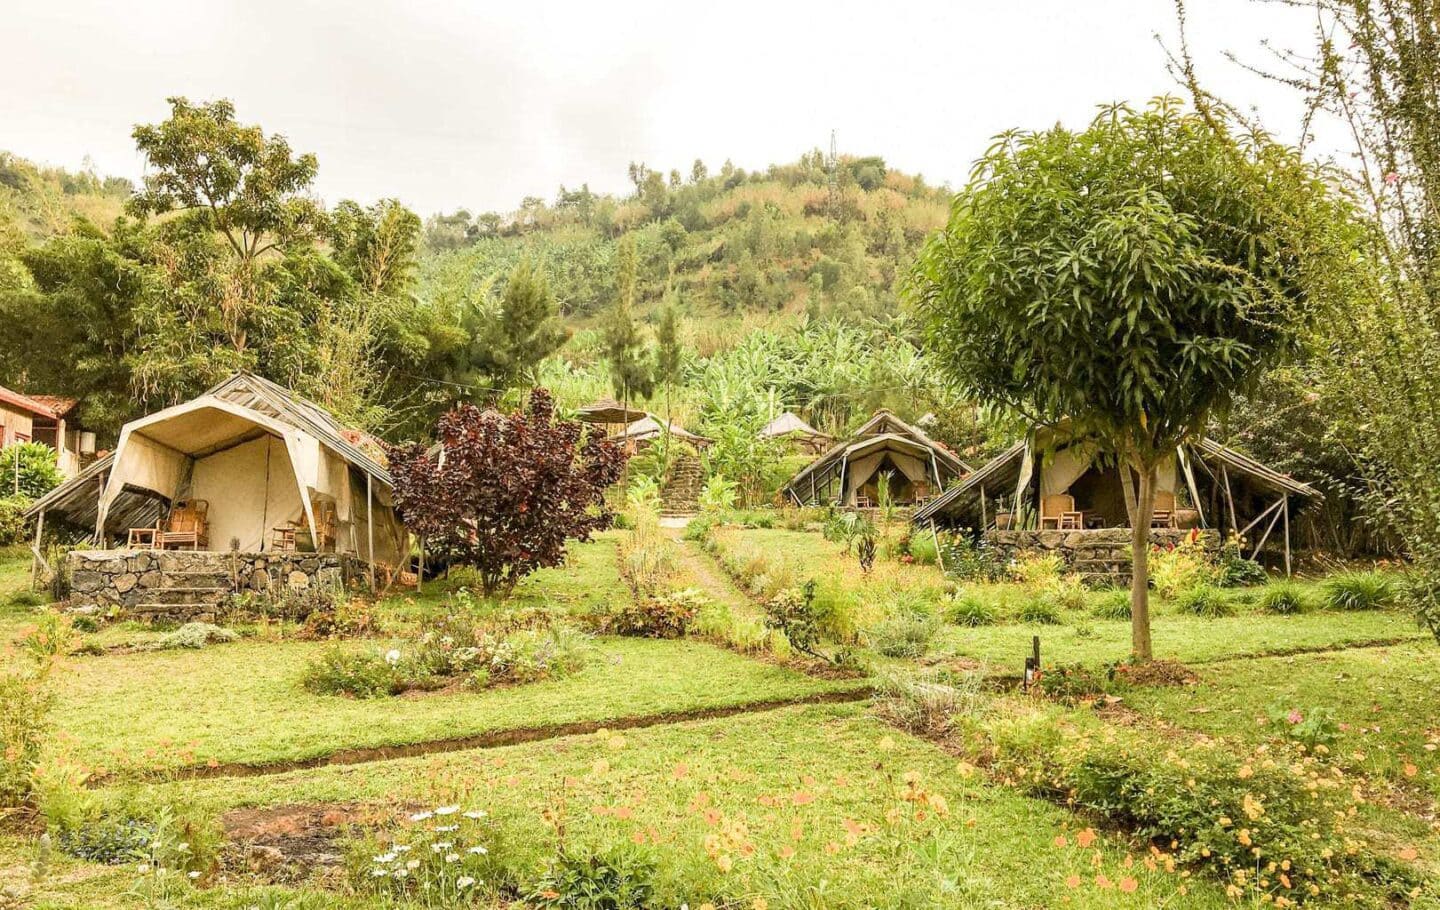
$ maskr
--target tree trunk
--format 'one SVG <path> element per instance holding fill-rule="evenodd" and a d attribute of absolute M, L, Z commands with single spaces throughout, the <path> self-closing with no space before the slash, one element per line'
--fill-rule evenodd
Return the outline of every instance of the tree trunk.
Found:
<path fill-rule="evenodd" d="M 1148 553 L 1150 544 L 1150 528 L 1154 505 L 1156 468 L 1152 465 L 1139 469 L 1139 486 L 1136 497 L 1136 505 L 1132 516 L 1132 580 L 1131 601 L 1132 623 L 1132 656 L 1136 661 L 1145 662 L 1153 659 L 1149 609 Z"/>

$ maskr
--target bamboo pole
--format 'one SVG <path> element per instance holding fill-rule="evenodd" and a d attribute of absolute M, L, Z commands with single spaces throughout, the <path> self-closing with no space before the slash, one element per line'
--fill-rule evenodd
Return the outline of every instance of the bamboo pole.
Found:
<path fill-rule="evenodd" d="M 1264 533 L 1252 552 L 1251 559 L 1255 559 L 1258 555 L 1262 547 L 1266 543 L 1276 524 L 1280 520 L 1282 509 L 1280 508 L 1286 500 L 1282 493 L 1282 499 L 1261 515 L 1274 513 Z"/>
<path fill-rule="evenodd" d="M 31 569 L 31 586 L 32 590 L 37 588 L 40 566 L 42 559 L 41 548 L 45 514 L 43 508 L 37 516 L 36 531 L 34 545 L 34 556 Z"/>
<path fill-rule="evenodd" d="M 1283 509 L 1284 523 L 1284 546 L 1285 568 L 1286 576 L 1290 577 L 1292 573 L 1291 544 L 1288 496 L 1284 496 L 1284 505 Z"/>

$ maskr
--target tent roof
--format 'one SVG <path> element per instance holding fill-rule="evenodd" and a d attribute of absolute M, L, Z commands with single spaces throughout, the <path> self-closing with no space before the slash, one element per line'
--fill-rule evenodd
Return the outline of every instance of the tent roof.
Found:
<path fill-rule="evenodd" d="M 977 499 L 982 486 L 993 488 L 1017 482 L 1026 444 L 1020 441 L 967 477 L 959 484 L 927 503 L 914 514 L 914 521 L 922 522 L 961 509 L 970 499 Z M 1233 449 L 1207 438 L 1203 438 L 1191 446 L 1195 456 L 1204 461 L 1224 464 L 1228 470 L 1241 474 L 1257 485 L 1275 492 L 1315 499 L 1323 498 L 1322 494 L 1313 487 L 1274 470 Z"/>
<path fill-rule="evenodd" d="M 791 478 L 782 489 L 787 490 L 797 488 L 807 478 L 851 454 L 851 448 L 873 437 L 886 437 L 892 440 L 902 440 L 911 445 L 918 445 L 926 450 L 926 456 L 934 454 L 935 460 L 956 475 L 965 475 L 971 468 L 947 447 L 931 438 L 921 430 L 905 422 L 886 409 L 878 411 L 850 437 L 834 445 Z"/>
<path fill-rule="evenodd" d="M 625 424 L 647 415 L 644 411 L 636 408 L 628 408 L 612 398 L 602 398 L 578 409 L 576 418 L 582 422 L 606 424 Z"/>
<path fill-rule="evenodd" d="M 792 412 L 785 412 L 771 420 L 759 433 L 760 438 L 771 438 L 794 434 L 812 438 L 831 438 L 826 434 L 820 432 L 797 415 Z"/>
<path fill-rule="evenodd" d="M 627 426 L 619 438 L 636 440 L 649 438 L 660 435 L 664 432 L 666 424 L 654 416 L 647 414 L 642 418 L 635 421 Z M 690 432 L 671 421 L 668 425 L 670 433 L 677 438 L 700 442 L 711 442 L 708 438 Z"/>
<path fill-rule="evenodd" d="M 323 408 L 266 379 L 247 373 L 237 373 L 216 385 L 197 399 L 138 419 L 126 425 L 133 432 L 192 457 L 202 457 L 221 448 L 257 437 L 285 425 L 308 433 L 350 465 L 388 487 L 393 482 L 381 459 L 381 444 L 367 433 L 345 426 Z M 101 476 L 108 475 L 114 460 L 113 454 L 100 459 L 32 505 L 24 515 L 31 519 L 43 511 L 64 512 L 66 519 L 82 526 L 94 526 L 97 516 Z M 154 521 L 153 515 L 146 521 L 140 513 L 160 513 L 156 499 L 124 490 L 112 504 L 107 522 L 137 527 Z"/>

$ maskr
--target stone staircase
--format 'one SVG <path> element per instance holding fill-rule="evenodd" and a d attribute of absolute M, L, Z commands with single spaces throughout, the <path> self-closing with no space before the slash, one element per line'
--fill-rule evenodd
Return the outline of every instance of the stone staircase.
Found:
<path fill-rule="evenodd" d="M 703 483 L 703 471 L 699 458 L 693 455 L 682 455 L 677 458 L 661 491 L 661 516 L 674 516 L 689 515 L 698 511 L 698 499 Z"/>

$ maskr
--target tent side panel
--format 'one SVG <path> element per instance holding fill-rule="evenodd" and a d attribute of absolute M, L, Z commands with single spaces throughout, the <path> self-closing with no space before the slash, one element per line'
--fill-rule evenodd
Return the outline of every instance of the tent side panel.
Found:
<path fill-rule="evenodd" d="M 292 522 L 299 522 L 303 511 L 289 454 L 283 440 L 268 435 L 196 461 L 192 481 L 192 496 L 208 502 L 210 549 L 229 550 L 232 540 L 239 540 L 241 552 L 254 552 L 268 548 L 270 529 Z"/>

